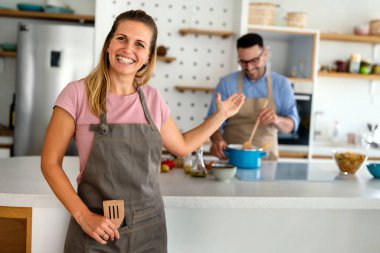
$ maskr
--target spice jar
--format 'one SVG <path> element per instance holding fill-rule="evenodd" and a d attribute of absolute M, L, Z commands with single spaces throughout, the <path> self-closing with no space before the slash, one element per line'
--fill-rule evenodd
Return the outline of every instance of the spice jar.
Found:
<path fill-rule="evenodd" d="M 359 73 L 360 70 L 361 56 L 360 54 L 352 54 L 350 59 L 349 72 L 352 73 Z"/>

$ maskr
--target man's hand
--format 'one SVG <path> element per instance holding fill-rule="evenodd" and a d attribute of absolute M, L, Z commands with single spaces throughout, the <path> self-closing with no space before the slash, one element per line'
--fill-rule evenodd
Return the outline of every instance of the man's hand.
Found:
<path fill-rule="evenodd" d="M 275 111 L 272 107 L 265 107 L 259 114 L 258 119 L 260 119 L 260 123 L 263 125 L 268 125 L 273 124 L 277 126 L 279 116 L 278 118 L 278 116 Z"/>
<path fill-rule="evenodd" d="M 227 149 L 227 143 L 222 139 L 214 142 L 212 142 L 212 145 L 210 149 L 210 153 L 215 156 L 216 156 L 221 159 L 226 159 L 226 157 L 224 153 L 224 150 Z"/>

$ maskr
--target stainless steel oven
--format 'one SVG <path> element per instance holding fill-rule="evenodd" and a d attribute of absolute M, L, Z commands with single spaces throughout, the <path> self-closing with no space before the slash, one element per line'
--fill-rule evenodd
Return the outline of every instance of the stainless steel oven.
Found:
<path fill-rule="evenodd" d="M 312 100 L 312 95 L 304 93 L 295 93 L 296 102 L 297 104 L 297 108 L 300 118 L 300 124 L 297 132 L 288 134 L 279 132 L 278 137 L 279 144 L 292 145 L 309 145 L 310 127 L 311 110 Z"/>

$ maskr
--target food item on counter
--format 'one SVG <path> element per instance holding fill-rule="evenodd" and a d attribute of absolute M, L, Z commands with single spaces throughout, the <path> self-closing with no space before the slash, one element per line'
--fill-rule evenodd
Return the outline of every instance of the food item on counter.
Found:
<path fill-rule="evenodd" d="M 366 155 L 364 154 L 352 152 L 343 152 L 339 153 L 335 152 L 334 155 L 335 160 L 341 172 L 351 174 L 355 174 L 356 172 L 361 166 L 365 160 L 366 159 Z"/>
<path fill-rule="evenodd" d="M 205 177 L 207 176 L 207 172 L 198 170 L 192 170 L 190 173 L 191 176 L 196 177 Z"/>
<path fill-rule="evenodd" d="M 186 174 L 190 174 L 191 170 L 191 165 L 186 165 L 184 168 L 184 170 Z"/>
<path fill-rule="evenodd" d="M 168 165 L 169 168 L 172 169 L 175 167 L 175 163 L 174 160 L 168 159 L 164 160 L 161 162 L 161 165 Z"/>
<path fill-rule="evenodd" d="M 165 164 L 162 164 L 160 168 L 161 170 L 161 172 L 169 172 L 170 170 L 170 169 L 169 165 Z"/>

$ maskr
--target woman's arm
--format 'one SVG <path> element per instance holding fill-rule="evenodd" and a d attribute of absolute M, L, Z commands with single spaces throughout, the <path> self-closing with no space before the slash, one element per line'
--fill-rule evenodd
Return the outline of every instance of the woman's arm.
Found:
<path fill-rule="evenodd" d="M 59 107 L 55 107 L 55 108 L 47 130 L 41 156 L 41 169 L 43 174 L 49 185 L 57 197 L 71 214 L 78 223 L 87 234 L 92 237 L 100 243 L 104 244 L 107 242 L 98 235 L 103 235 L 105 231 L 113 241 L 114 237 L 119 237 L 118 231 L 109 219 L 91 212 L 77 194 L 66 175 L 62 167 L 62 162 L 67 148 L 75 130 L 75 122 L 71 115 L 66 111 Z"/>
<path fill-rule="evenodd" d="M 234 94 L 224 101 L 221 101 L 220 94 L 216 94 L 216 101 L 217 111 L 213 114 L 205 121 L 198 126 L 191 130 L 182 134 L 178 129 L 173 119 L 169 117 L 162 127 L 161 130 L 161 134 L 164 147 L 171 153 L 183 157 L 187 155 L 200 146 L 215 132 L 226 119 L 236 114 L 244 103 L 245 96 L 241 94 Z"/>

